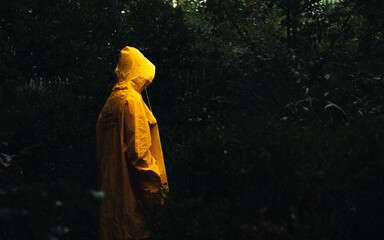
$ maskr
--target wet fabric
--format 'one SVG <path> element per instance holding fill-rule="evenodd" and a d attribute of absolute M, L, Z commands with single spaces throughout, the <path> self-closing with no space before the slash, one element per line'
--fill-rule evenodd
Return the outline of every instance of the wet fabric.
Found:
<path fill-rule="evenodd" d="M 115 71 L 118 81 L 114 87 L 99 116 L 96 127 L 97 139 L 97 149 L 98 181 L 100 190 L 112 195 L 113 200 L 103 199 L 100 210 L 99 240 L 106 240 L 144 239 L 150 236 L 150 232 L 142 228 L 145 226 L 143 211 L 154 204 L 161 204 L 164 196 L 164 192 L 168 190 L 168 186 L 157 122 L 155 118 L 144 102 L 141 93 L 153 80 L 155 73 L 155 67 L 138 49 L 131 47 L 126 47 L 120 52 L 119 61 Z"/>

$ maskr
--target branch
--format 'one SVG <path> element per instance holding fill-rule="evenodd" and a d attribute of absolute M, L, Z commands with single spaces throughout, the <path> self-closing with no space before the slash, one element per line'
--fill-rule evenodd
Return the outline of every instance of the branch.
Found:
<path fill-rule="evenodd" d="M 250 42 L 248 34 L 246 31 L 244 32 L 241 31 L 240 28 L 235 20 L 230 14 L 228 10 L 227 10 L 224 5 L 222 8 L 232 24 L 233 24 L 235 28 L 241 37 L 246 43 L 254 55 L 257 57 L 259 54 L 254 47 L 254 44 L 251 40 Z"/>

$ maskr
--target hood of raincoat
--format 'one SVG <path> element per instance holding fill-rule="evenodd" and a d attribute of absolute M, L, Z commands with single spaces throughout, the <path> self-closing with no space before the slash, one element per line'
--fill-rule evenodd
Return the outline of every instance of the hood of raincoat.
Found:
<path fill-rule="evenodd" d="M 127 46 L 120 51 L 119 60 L 118 64 L 115 70 L 115 73 L 118 81 L 112 90 L 119 89 L 123 89 L 132 88 L 140 93 L 151 83 L 154 77 L 155 73 L 155 67 L 137 48 Z"/>

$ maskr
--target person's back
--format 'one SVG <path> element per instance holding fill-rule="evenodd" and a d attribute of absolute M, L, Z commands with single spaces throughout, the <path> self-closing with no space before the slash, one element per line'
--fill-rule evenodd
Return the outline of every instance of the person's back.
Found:
<path fill-rule="evenodd" d="M 131 47 L 126 47 L 120 53 L 119 63 L 115 70 L 118 80 L 100 114 L 97 124 L 97 142 L 98 180 L 100 189 L 115 197 L 115 201 L 103 200 L 100 211 L 100 240 L 143 239 L 149 237 L 150 233 L 143 229 L 144 225 L 143 207 L 149 207 L 148 202 L 161 202 L 163 188 L 167 190 L 167 180 L 158 129 L 156 120 L 142 99 L 141 93 L 151 82 L 155 73 L 155 66 L 136 49 Z"/>

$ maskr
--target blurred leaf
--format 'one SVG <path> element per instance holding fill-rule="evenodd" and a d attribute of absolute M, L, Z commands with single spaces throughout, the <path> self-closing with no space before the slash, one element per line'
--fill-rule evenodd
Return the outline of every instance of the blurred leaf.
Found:
<path fill-rule="evenodd" d="M 327 110 L 328 108 L 332 108 L 332 107 L 337 109 L 340 110 L 344 115 L 345 113 L 345 111 L 340 107 L 334 103 L 329 101 L 326 102 L 328 103 L 324 108 L 324 110 Z"/>

